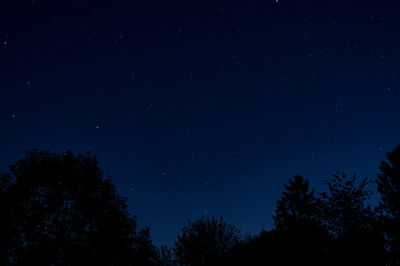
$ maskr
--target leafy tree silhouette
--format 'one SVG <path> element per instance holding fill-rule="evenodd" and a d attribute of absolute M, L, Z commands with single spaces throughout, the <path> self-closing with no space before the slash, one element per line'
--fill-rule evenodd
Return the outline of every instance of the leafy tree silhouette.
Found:
<path fill-rule="evenodd" d="M 400 144 L 391 152 L 387 153 L 388 162 L 383 161 L 380 166 L 380 172 L 377 179 L 377 187 L 379 194 L 380 192 L 381 199 L 379 203 L 379 209 L 382 214 L 384 228 L 387 235 L 387 239 L 390 255 L 390 263 L 394 265 L 400 265 Z"/>
<path fill-rule="evenodd" d="M 350 179 L 346 173 L 336 173 L 330 180 L 326 180 L 325 183 L 328 187 L 328 191 L 321 193 L 322 211 L 322 219 L 327 229 L 333 238 L 330 248 L 330 261 L 335 264 L 356 265 L 383 265 L 385 253 L 384 250 L 384 239 L 377 222 L 376 216 L 371 207 L 366 202 L 371 198 L 372 192 L 366 188 L 372 182 L 365 178 L 358 182 L 355 173 Z"/>
<path fill-rule="evenodd" d="M 159 260 L 158 265 L 161 266 L 172 266 L 177 265 L 177 263 L 175 259 L 173 249 L 164 245 L 159 248 Z"/>
<path fill-rule="evenodd" d="M 136 218 L 128 214 L 126 200 L 119 196 L 110 178 L 103 178 L 103 172 L 99 169 L 97 159 L 90 154 L 74 156 L 72 152 L 68 151 L 61 154 L 33 150 L 28 152 L 26 158 L 18 161 L 10 168 L 12 172 L 2 174 L 0 178 L 0 265 L 150 265 L 156 261 L 156 251 L 149 238 L 149 227 L 137 233 L 136 228 Z"/>
<path fill-rule="evenodd" d="M 233 247 L 238 243 L 240 238 L 238 229 L 233 226 L 228 224 L 221 218 L 219 220 L 213 217 L 211 219 L 203 217 L 199 220 L 192 222 L 189 220 L 187 225 L 182 229 L 182 234 L 178 236 L 177 240 L 175 243 L 175 253 L 177 260 L 180 265 L 190 265 L 194 266 L 199 265 L 218 265 L 217 261 L 227 253 Z"/>
<path fill-rule="evenodd" d="M 224 257 L 222 261 L 219 265 L 250 265 L 254 266 L 263 265 L 281 265 L 282 258 L 279 258 L 281 250 L 276 246 L 275 237 L 275 231 L 262 231 L 261 233 L 255 236 L 250 236 L 246 239 L 240 242 L 236 245 L 232 247 L 229 251 Z"/>
<path fill-rule="evenodd" d="M 325 224 L 333 236 L 340 237 L 350 231 L 357 229 L 368 229 L 372 224 L 374 215 L 370 205 L 366 206 L 366 201 L 370 199 L 372 195 L 372 191 L 366 189 L 367 185 L 373 183 L 366 178 L 357 183 L 357 178 L 355 174 L 350 179 L 346 173 L 335 173 L 331 179 L 325 180 L 324 184 L 328 187 L 328 191 L 321 193 L 321 196 L 323 204 L 323 212 Z"/>
<path fill-rule="evenodd" d="M 332 179 L 325 182 L 328 187 L 328 191 L 320 194 L 321 198 L 316 197 L 314 190 L 310 188 L 308 181 L 300 176 L 296 176 L 285 185 L 282 196 L 277 202 L 276 214 L 273 216 L 276 228 L 270 231 L 264 231 L 260 234 L 236 245 L 226 256 L 225 265 L 232 265 L 236 263 L 243 265 L 384 265 L 385 261 L 384 239 L 379 229 L 377 221 L 373 211 L 366 203 L 372 193 L 365 188 L 370 183 L 367 179 L 357 182 L 356 177 L 349 178 L 344 174 L 335 174 Z"/>

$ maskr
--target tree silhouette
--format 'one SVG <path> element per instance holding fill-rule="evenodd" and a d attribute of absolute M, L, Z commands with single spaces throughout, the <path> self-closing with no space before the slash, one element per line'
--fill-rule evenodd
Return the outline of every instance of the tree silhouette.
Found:
<path fill-rule="evenodd" d="M 177 263 L 175 259 L 173 249 L 164 245 L 159 248 L 159 261 L 158 265 L 163 266 L 172 266 L 177 265 Z"/>
<path fill-rule="evenodd" d="M 359 181 L 355 175 L 350 177 L 344 173 L 337 173 L 324 183 L 328 190 L 317 195 L 306 179 L 298 175 L 290 179 L 276 205 L 276 211 L 273 216 L 275 228 L 240 241 L 239 230 L 220 219 L 203 217 L 184 226 L 172 249 L 165 247 L 155 248 L 150 238 L 150 227 L 137 231 L 136 218 L 128 213 L 126 200 L 118 195 L 111 179 L 104 177 L 96 158 L 90 154 L 76 156 L 70 151 L 59 154 L 36 150 L 28 152 L 25 158 L 12 165 L 9 173 L 0 174 L 0 265 L 170 265 L 379 265 L 400 265 L 400 145 L 387 155 L 389 162 L 382 162 L 376 183 L 381 197 L 379 208 L 373 209 L 368 203 L 373 193 L 367 188 L 372 182 L 365 178 Z M 389 255 L 384 245 L 388 247 Z"/>
<path fill-rule="evenodd" d="M 330 248 L 331 261 L 335 264 L 358 265 L 382 265 L 384 258 L 384 239 L 382 234 L 379 229 L 375 213 L 367 203 L 373 193 L 365 187 L 372 182 L 365 178 L 358 183 L 355 173 L 350 179 L 346 173 L 337 173 L 329 180 L 325 181 L 329 191 L 321 193 L 322 201 L 322 219 L 327 229 L 334 239 Z"/>
<path fill-rule="evenodd" d="M 296 264 L 305 265 L 318 265 L 323 256 L 327 241 L 327 235 L 324 229 L 319 222 L 319 202 L 314 193 L 314 188 L 310 189 L 309 182 L 301 176 L 297 175 L 289 180 L 289 184 L 284 185 L 285 190 L 282 193 L 282 198 L 277 201 L 276 214 L 273 216 L 276 229 L 269 238 L 273 243 L 274 252 L 273 256 L 280 255 L 274 260 L 278 263 L 284 265 Z"/>
<path fill-rule="evenodd" d="M 383 161 L 380 166 L 380 172 L 377 179 L 377 187 L 379 194 L 380 192 L 381 199 L 379 203 L 379 208 L 383 215 L 383 223 L 387 238 L 390 254 L 392 264 L 396 265 L 400 264 L 400 144 L 391 152 L 387 153 L 388 162 Z"/>
<path fill-rule="evenodd" d="M 110 178 L 103 178 L 103 172 L 99 169 L 97 159 L 90 154 L 74 156 L 72 152 L 68 151 L 61 154 L 54 154 L 47 151 L 34 151 L 27 152 L 26 158 L 18 161 L 10 167 L 11 171 L 0 176 L 0 209 L 1 213 L 0 222 L 0 265 L 7 265 L 150 265 L 156 260 L 155 250 L 149 238 L 149 228 L 136 232 L 136 218 L 128 214 L 126 200 L 119 196 Z"/>
<path fill-rule="evenodd" d="M 251 237 L 232 248 L 226 257 L 224 265 L 321 265 L 322 260 L 327 266 L 326 255 L 326 251 L 328 244 L 328 236 L 324 229 L 319 222 L 319 201 L 314 194 L 314 189 L 310 188 L 309 182 L 301 176 L 296 175 L 285 184 L 282 196 L 277 202 L 274 218 L 275 229 L 270 231 L 263 231 L 257 236 Z"/>
<path fill-rule="evenodd" d="M 373 218 L 374 216 L 370 206 L 365 204 L 367 200 L 369 200 L 372 195 L 371 191 L 366 189 L 366 186 L 372 182 L 365 178 L 358 183 L 357 182 L 357 178 L 355 174 L 350 179 L 346 173 L 335 173 L 332 178 L 324 182 L 329 191 L 321 193 L 321 195 L 323 206 L 323 218 L 328 229 L 333 236 L 340 237 L 350 231 L 357 229 L 368 229 L 372 224 Z"/>
<path fill-rule="evenodd" d="M 289 184 L 284 184 L 285 191 L 282 192 L 283 195 L 281 199 L 277 201 L 276 213 L 273 217 L 275 226 L 277 230 L 283 230 L 293 225 L 305 222 L 310 223 L 308 222 L 315 221 L 316 223 L 318 209 L 318 205 L 317 200 L 314 196 L 314 189 L 310 190 L 309 186 L 309 182 L 301 176 L 297 175 L 293 177 L 295 178 L 289 180 Z"/>
<path fill-rule="evenodd" d="M 175 243 L 175 255 L 180 265 L 216 265 L 216 262 L 223 256 L 228 253 L 229 250 L 239 242 L 239 230 L 223 221 L 222 217 L 218 220 L 213 217 L 211 219 L 203 217 L 201 219 L 194 222 L 188 221 L 188 225 L 184 226 L 182 230 L 182 234 L 180 235 Z"/>
<path fill-rule="evenodd" d="M 228 253 L 224 257 L 223 262 L 218 265 L 250 265 L 254 266 L 263 265 L 281 265 L 282 259 L 282 251 L 279 246 L 278 248 L 275 241 L 276 231 L 267 231 L 269 232 L 263 230 L 261 233 L 255 236 L 250 236 L 246 239 L 240 242 L 236 245 L 232 247 Z"/>

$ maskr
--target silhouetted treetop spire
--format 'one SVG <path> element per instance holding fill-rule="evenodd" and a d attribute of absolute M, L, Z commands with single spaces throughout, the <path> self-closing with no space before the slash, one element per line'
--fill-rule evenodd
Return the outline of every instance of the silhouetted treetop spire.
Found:
<path fill-rule="evenodd" d="M 309 182 L 300 175 L 297 175 L 290 179 L 288 184 L 283 185 L 285 189 L 282 193 L 283 195 L 281 199 L 277 201 L 276 213 L 274 217 L 274 223 L 277 229 L 282 229 L 297 222 L 302 221 L 309 221 L 317 218 L 317 201 L 314 195 L 314 189 L 310 189 Z"/>

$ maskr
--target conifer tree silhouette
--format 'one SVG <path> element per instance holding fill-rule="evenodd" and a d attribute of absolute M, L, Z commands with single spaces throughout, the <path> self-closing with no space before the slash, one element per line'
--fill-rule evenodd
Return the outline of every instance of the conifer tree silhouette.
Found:
<path fill-rule="evenodd" d="M 318 215 L 318 202 L 314 195 L 314 189 L 310 189 L 308 181 L 301 176 L 297 175 L 293 177 L 295 178 L 289 180 L 289 184 L 284 184 L 285 191 L 282 192 L 282 198 L 277 201 L 277 205 L 275 213 L 273 217 L 275 226 L 277 230 L 281 230 L 286 229 L 291 226 L 299 223 L 306 222 L 308 223 L 313 221 L 316 222 Z"/>

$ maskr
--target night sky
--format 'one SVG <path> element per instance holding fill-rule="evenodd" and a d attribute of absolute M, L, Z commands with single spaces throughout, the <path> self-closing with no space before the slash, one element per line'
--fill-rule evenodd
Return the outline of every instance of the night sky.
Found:
<path fill-rule="evenodd" d="M 245 234 L 256 234 L 262 229 L 271 229 L 275 203 L 288 179 L 295 174 L 305 175 L 316 188 L 321 188 L 322 180 L 339 170 L 374 178 L 384 154 L 400 143 L 400 3 L 396 0 L 317 0 L 265 0 L 163 1 L 139 0 L 81 1 L 1 0 L 0 9 L 0 170 L 5 171 L 29 149 L 48 149 L 56 153 L 69 149 L 77 153 L 93 152 L 98 158 L 106 176 L 111 175 L 121 195 L 128 197 L 129 211 L 139 217 L 139 226 L 150 225 L 154 244 L 171 244 L 187 221 L 205 216 L 223 216 L 226 221 L 235 225 Z"/>

